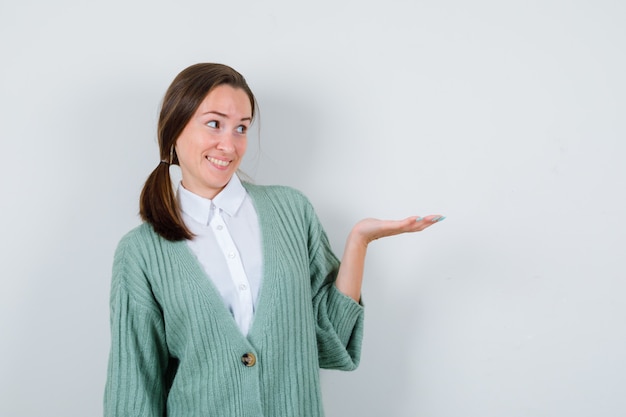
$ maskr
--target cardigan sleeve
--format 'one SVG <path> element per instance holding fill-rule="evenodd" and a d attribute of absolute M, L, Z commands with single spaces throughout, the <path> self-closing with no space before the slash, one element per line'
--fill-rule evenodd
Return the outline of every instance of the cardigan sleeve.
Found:
<path fill-rule="evenodd" d="M 166 386 L 165 382 L 168 359 L 168 353 L 165 340 L 164 321 L 158 305 L 153 297 L 141 266 L 140 258 L 129 244 L 129 237 L 120 242 L 114 260 L 110 305 L 111 346 L 104 400 L 104 417 L 161 417 L 165 415 Z"/>
<path fill-rule="evenodd" d="M 309 236 L 311 282 L 313 298 L 313 306 L 316 317 L 316 333 L 320 367 L 329 369 L 354 370 L 359 365 L 363 330 L 363 306 L 339 291 L 334 285 L 339 267 L 339 261 L 333 253 L 326 234 L 314 213 Z"/>

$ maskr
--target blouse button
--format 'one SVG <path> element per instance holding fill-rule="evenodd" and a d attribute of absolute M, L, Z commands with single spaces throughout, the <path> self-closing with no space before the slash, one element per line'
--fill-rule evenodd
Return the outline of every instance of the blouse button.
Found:
<path fill-rule="evenodd" d="M 249 367 L 251 367 L 255 365 L 256 363 L 256 358 L 254 354 L 252 353 L 245 353 L 241 358 L 242 363 L 246 366 Z"/>

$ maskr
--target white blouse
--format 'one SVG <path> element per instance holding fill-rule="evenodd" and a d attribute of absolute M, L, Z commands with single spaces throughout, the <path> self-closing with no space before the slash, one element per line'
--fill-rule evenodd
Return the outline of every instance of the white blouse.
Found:
<path fill-rule="evenodd" d="M 183 220 L 188 228 L 196 237 L 186 242 L 195 255 L 221 296 L 243 334 L 247 335 L 252 323 L 262 279 L 262 252 L 260 228 L 256 211 L 249 196 L 238 178 L 235 174 L 225 188 L 211 200 L 199 196 L 189 191 L 179 184 L 177 192 L 178 201 L 181 207 Z"/>

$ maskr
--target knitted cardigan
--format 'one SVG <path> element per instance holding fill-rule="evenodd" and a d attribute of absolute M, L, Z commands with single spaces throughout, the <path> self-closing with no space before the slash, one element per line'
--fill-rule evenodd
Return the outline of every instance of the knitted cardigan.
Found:
<path fill-rule="evenodd" d="M 115 253 L 111 289 L 111 347 L 104 402 L 104 416 L 109 417 L 291 417 L 323 417 L 319 377 L 319 367 L 352 371 L 359 363 L 363 325 L 363 307 L 338 291 L 334 285 L 339 262 L 332 252 L 327 237 L 307 199 L 295 189 L 278 186 L 260 186 L 244 183 L 258 213 L 262 237 L 263 264 L 263 280 L 253 324 L 247 337 L 243 336 L 217 291 L 184 241 L 174 242 L 163 239 L 145 222 L 122 238 Z"/>

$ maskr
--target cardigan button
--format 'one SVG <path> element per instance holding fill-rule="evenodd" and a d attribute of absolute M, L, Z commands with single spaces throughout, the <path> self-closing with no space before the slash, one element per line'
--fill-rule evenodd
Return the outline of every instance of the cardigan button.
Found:
<path fill-rule="evenodd" d="M 256 363 L 256 356 L 252 353 L 246 353 L 241 357 L 241 361 L 245 366 L 250 367 L 254 366 Z"/>

